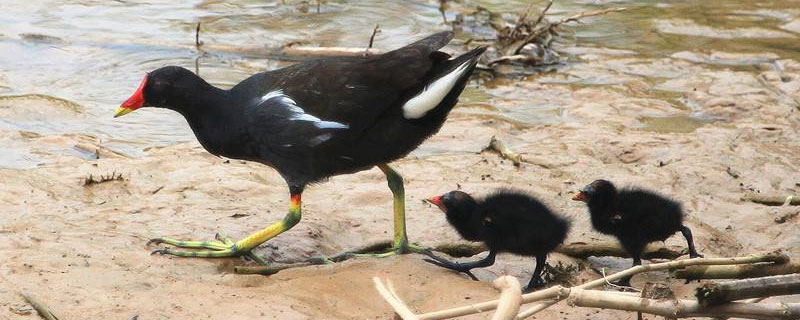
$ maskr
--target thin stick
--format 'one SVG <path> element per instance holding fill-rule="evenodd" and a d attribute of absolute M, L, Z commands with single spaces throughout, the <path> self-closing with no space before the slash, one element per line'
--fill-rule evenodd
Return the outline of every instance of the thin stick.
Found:
<path fill-rule="evenodd" d="M 380 24 L 376 24 L 375 28 L 374 28 L 369 40 L 369 44 L 367 48 L 369 49 L 373 47 L 374 38 L 377 33 L 380 32 L 379 25 Z"/>
<path fill-rule="evenodd" d="M 514 319 L 519 311 L 521 300 L 521 286 L 516 278 L 509 276 L 503 276 L 493 280 L 493 286 L 501 291 L 497 308 L 495 313 L 491 319 L 494 320 L 509 320 Z"/>
<path fill-rule="evenodd" d="M 42 302 L 30 295 L 25 293 L 20 293 L 24 300 L 30 304 L 37 312 L 41 317 L 47 320 L 59 320 L 59 318 Z"/>
<path fill-rule="evenodd" d="M 199 39 L 201 22 L 198 22 L 196 26 L 195 41 L 195 46 L 197 50 L 200 50 L 200 48 L 202 44 Z"/>
<path fill-rule="evenodd" d="M 373 281 L 375 286 L 379 293 L 390 305 L 394 309 L 396 314 L 405 320 L 415 320 L 419 319 L 393 292 L 386 288 L 382 282 L 378 277 L 373 277 Z"/>

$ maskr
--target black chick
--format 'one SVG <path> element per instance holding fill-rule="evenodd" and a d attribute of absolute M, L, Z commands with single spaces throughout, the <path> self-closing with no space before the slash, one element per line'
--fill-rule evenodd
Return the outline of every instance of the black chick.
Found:
<path fill-rule="evenodd" d="M 651 191 L 635 188 L 624 188 L 619 190 L 610 182 L 606 180 L 596 180 L 581 189 L 579 193 L 574 196 L 572 200 L 586 202 L 590 213 L 592 226 L 599 232 L 615 236 L 620 242 L 623 247 L 633 258 L 633 266 L 641 265 L 641 255 L 643 250 L 648 243 L 656 241 L 664 241 L 679 230 L 687 240 L 690 257 L 703 257 L 696 251 L 693 241 L 691 230 L 683 224 L 684 214 L 680 203 Z M 631 276 L 617 281 L 619 285 L 630 286 Z"/>
<path fill-rule="evenodd" d="M 527 256 L 536 256 L 535 270 L 525 290 L 528 291 L 543 285 L 541 274 L 548 254 L 563 242 L 566 237 L 570 224 L 568 220 L 554 213 L 534 197 L 521 191 L 502 189 L 482 199 L 476 200 L 468 194 L 460 191 L 453 191 L 426 200 L 446 213 L 446 219 L 464 239 L 472 241 L 482 241 L 489 249 L 489 255 L 482 260 L 466 263 L 452 262 L 429 253 L 432 259 L 425 260 L 440 266 L 468 274 L 474 278 L 468 270 L 494 265 L 496 253 L 507 252 Z"/>

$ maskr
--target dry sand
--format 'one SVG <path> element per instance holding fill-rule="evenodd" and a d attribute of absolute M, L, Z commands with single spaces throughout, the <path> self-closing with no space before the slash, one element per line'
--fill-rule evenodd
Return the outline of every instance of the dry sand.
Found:
<path fill-rule="evenodd" d="M 381 259 L 355 259 L 340 264 L 293 269 L 270 276 L 232 274 L 233 266 L 247 263 L 239 259 L 188 259 L 150 255 L 147 239 L 158 236 L 203 239 L 212 238 L 217 231 L 238 239 L 282 217 L 288 205 L 287 188 L 279 175 L 263 165 L 213 157 L 194 142 L 147 150 L 144 158 L 127 158 L 103 149 L 101 140 L 85 135 L 45 135 L 9 130 L 0 131 L 0 140 L 25 146 L 48 163 L 32 169 L 0 169 L 0 257 L 0 319 L 36 319 L 17 292 L 26 291 L 42 299 L 63 319 L 205 319 L 389 319 L 392 313 L 371 285 L 372 275 L 392 279 L 400 294 L 417 313 L 493 299 L 497 294 L 487 281 L 508 273 L 526 282 L 533 267 L 532 259 L 501 255 L 496 266 L 477 272 L 482 283 L 428 264 L 418 254 Z M 509 109 L 525 102 L 558 105 L 559 121 L 549 125 L 521 126 L 484 115 L 479 106 L 466 104 L 454 112 L 442 130 L 417 152 L 394 164 L 406 179 L 408 229 L 411 240 L 425 245 L 458 240 L 438 210 L 421 202 L 423 198 L 457 188 L 480 194 L 504 185 L 529 190 L 574 220 L 569 242 L 608 238 L 592 231 L 583 205 L 569 200 L 576 189 L 598 177 L 650 187 L 683 201 L 699 250 L 708 257 L 743 255 L 783 248 L 794 257 L 800 256 L 798 217 L 779 224 L 773 218 L 798 211 L 797 207 L 777 208 L 739 201 L 746 191 L 783 194 L 796 193 L 800 187 L 800 142 L 798 132 L 800 63 L 782 60 L 783 73 L 757 64 L 745 71 L 712 64 L 714 55 L 694 54 L 659 60 L 613 55 L 592 49 L 580 56 L 581 61 L 555 74 L 542 75 L 523 82 L 500 85 L 491 90 L 495 107 Z M 257 253 L 270 259 L 291 260 L 332 253 L 391 237 L 391 196 L 380 170 L 373 169 L 308 187 L 304 195 L 303 220 L 293 229 L 260 247 Z M 573 308 L 561 303 L 536 316 L 540 319 L 635 319 L 636 314 Z M 479 153 L 494 134 L 524 155 L 526 162 L 519 169 L 492 153 Z M 618 269 L 631 263 L 629 259 L 605 258 L 582 262 L 554 253 L 550 261 Z M 76 147 L 100 151 L 98 161 L 51 151 Z M 641 116 L 674 117 L 670 125 L 684 124 L 677 132 L 658 132 L 658 121 Z M 83 186 L 86 176 L 110 175 L 114 171 L 125 179 Z M 709 123 L 681 122 L 690 111 L 719 119 Z M 573 86 L 562 82 L 594 76 L 602 86 Z M 649 280 L 665 280 L 667 273 L 634 277 L 634 286 Z M 671 281 L 678 294 L 685 297 L 695 285 Z M 590 267 L 576 276 L 576 281 L 599 277 Z M 677 234 L 666 243 L 681 246 L 686 242 Z M 42 99 L 40 108 L 60 108 L 59 104 Z M 681 99 L 697 109 L 688 111 L 676 102 Z M 660 74 L 664 79 L 653 84 L 651 74 Z M 737 57 L 722 54 L 726 62 Z"/>

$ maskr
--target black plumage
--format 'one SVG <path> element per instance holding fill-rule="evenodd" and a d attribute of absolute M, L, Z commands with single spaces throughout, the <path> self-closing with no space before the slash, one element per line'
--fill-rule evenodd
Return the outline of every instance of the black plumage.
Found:
<path fill-rule="evenodd" d="M 663 241 L 679 231 L 683 234 L 688 243 L 690 257 L 703 257 L 696 251 L 693 241 L 691 230 L 683 224 L 684 214 L 681 204 L 676 201 L 649 190 L 631 187 L 618 189 L 608 180 L 595 180 L 580 190 L 573 200 L 586 202 L 589 210 L 592 226 L 599 232 L 615 236 L 623 247 L 633 258 L 633 266 L 640 265 L 642 251 L 648 243 L 656 241 Z M 630 286 L 630 277 L 618 281 L 622 285 Z"/>
<path fill-rule="evenodd" d="M 452 32 L 442 32 L 385 54 L 366 57 L 340 57 L 312 60 L 277 70 L 256 74 L 244 80 L 229 90 L 215 88 L 187 69 L 171 66 L 158 69 L 149 74 L 143 97 L 148 105 L 176 110 L 185 117 L 203 147 L 214 155 L 260 162 L 277 169 L 290 185 L 301 186 L 335 175 L 363 170 L 401 158 L 413 150 L 428 137 L 437 132 L 465 86 L 478 57 L 486 48 L 481 47 L 449 61 L 447 54 L 437 51 L 451 40 Z M 402 105 L 432 82 L 466 62 L 470 65 L 456 84 L 436 107 L 419 119 L 406 119 L 403 115 Z M 277 98 L 260 101 L 263 96 L 279 90 L 306 114 L 325 121 L 340 123 L 347 128 L 336 127 L 322 128 L 315 121 L 296 121 L 294 110 L 285 106 L 287 100 Z"/>
<path fill-rule="evenodd" d="M 217 244 L 206 247 L 224 252 L 194 254 L 185 256 L 224 256 L 248 252 L 252 247 L 290 228 L 300 219 L 299 206 L 300 196 L 305 186 L 334 175 L 356 172 L 378 166 L 385 172 L 397 204 L 402 196 L 402 178 L 386 164 L 407 154 L 440 129 L 447 116 L 456 103 L 485 47 L 480 47 L 454 58 L 438 50 L 452 40 L 453 32 L 440 32 L 398 49 L 380 55 L 326 58 L 302 62 L 285 68 L 253 75 L 228 90 L 214 87 L 187 69 L 174 66 L 164 67 L 150 72 L 141 83 L 140 88 L 117 111 L 116 117 L 147 106 L 171 109 L 183 115 L 203 147 L 212 154 L 262 163 L 276 169 L 289 185 L 293 206 L 282 224 L 241 241 L 237 245 Z M 405 233 L 401 206 L 396 206 L 397 235 Z M 174 239 L 160 238 L 153 241 L 187 247 L 195 247 Z M 407 239 L 395 239 L 398 245 L 407 246 Z"/>
<path fill-rule="evenodd" d="M 431 203 L 437 205 L 446 215 L 446 219 L 464 239 L 472 241 L 481 241 L 490 249 L 487 257 L 479 261 L 468 263 L 456 263 L 431 255 L 432 260 L 426 260 L 437 265 L 462 272 L 467 272 L 473 268 L 489 266 L 493 264 L 497 253 L 506 252 L 526 256 L 536 257 L 535 270 L 525 290 L 529 290 L 543 285 L 541 274 L 548 254 L 565 240 L 570 224 L 568 220 L 553 212 L 544 204 L 525 192 L 508 189 L 501 189 L 481 199 L 475 199 L 468 194 L 460 191 L 452 191 L 440 196 L 427 199 Z"/>

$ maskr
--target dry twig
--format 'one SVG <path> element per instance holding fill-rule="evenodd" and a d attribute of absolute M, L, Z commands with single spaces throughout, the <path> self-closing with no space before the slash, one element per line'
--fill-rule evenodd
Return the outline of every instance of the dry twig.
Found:
<path fill-rule="evenodd" d="M 47 320 L 60 320 L 52 311 L 52 310 L 43 303 L 29 294 L 25 293 L 20 293 L 24 300 L 30 304 L 37 312 L 41 317 Z"/>

